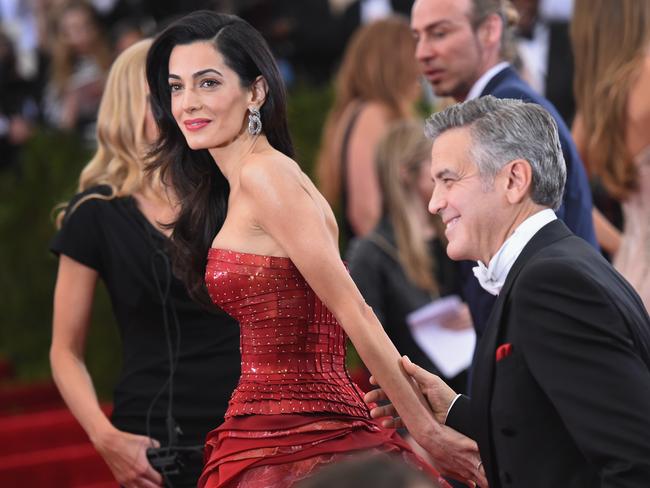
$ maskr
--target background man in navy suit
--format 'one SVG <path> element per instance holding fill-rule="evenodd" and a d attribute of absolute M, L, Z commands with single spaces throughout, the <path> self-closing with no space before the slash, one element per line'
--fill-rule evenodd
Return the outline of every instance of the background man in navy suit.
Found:
<path fill-rule="evenodd" d="M 436 95 L 453 97 L 458 102 L 490 94 L 498 98 L 512 98 L 540 104 L 549 111 L 557 122 L 563 153 L 567 168 L 567 177 L 562 202 L 557 214 L 575 234 L 596 246 L 592 215 L 592 199 L 587 177 L 568 128 L 555 108 L 544 98 L 535 93 L 517 74 L 507 61 L 514 51 L 513 37 L 516 15 L 509 2 L 502 0 L 415 0 L 411 16 L 411 26 L 418 43 L 415 54 L 423 73 L 431 85 Z M 471 271 L 473 264 L 464 263 L 464 293 L 479 337 L 483 334 L 488 317 L 494 303 L 494 296 L 481 289 Z"/>
<path fill-rule="evenodd" d="M 470 259 L 478 261 L 480 285 L 499 296 L 477 349 L 471 397 L 456 394 L 441 379 L 403 359 L 402 364 L 420 386 L 434 412 L 437 421 L 477 440 L 482 461 L 476 467 L 484 468 L 490 487 L 647 488 L 650 476 L 650 317 L 636 292 L 593 247 L 574 235 L 552 211 L 560 206 L 566 174 L 556 124 L 548 112 L 537 104 L 485 97 L 456 105 L 428 119 L 425 131 L 433 140 L 431 175 L 435 184 L 429 208 L 446 222 L 447 253 L 453 260 Z M 373 417 L 396 414 L 391 405 L 373 409 Z M 380 389 L 365 396 L 370 403 L 384 396 Z"/>

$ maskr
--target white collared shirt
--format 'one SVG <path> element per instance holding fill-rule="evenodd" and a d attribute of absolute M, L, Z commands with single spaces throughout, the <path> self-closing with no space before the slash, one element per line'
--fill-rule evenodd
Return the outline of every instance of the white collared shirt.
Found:
<path fill-rule="evenodd" d="M 520 224 L 506 240 L 492 258 L 487 266 L 478 260 L 478 266 L 474 267 L 473 271 L 480 284 L 485 290 L 494 295 L 498 295 L 502 287 L 511 268 L 523 249 L 533 236 L 544 226 L 557 218 L 553 210 L 549 209 L 544 209 L 529 217 Z"/>
<path fill-rule="evenodd" d="M 509 238 L 505 241 L 497 252 L 490 261 L 488 267 L 479 261 L 478 266 L 473 269 L 475 275 L 480 274 L 482 277 L 477 276 L 482 287 L 491 294 L 496 295 L 500 292 L 507 276 L 516 260 L 526 245 L 539 230 L 547 224 L 557 219 L 557 217 L 552 209 L 545 209 L 529 217 L 520 224 Z M 458 394 L 449 405 L 445 419 L 445 423 L 449 413 L 461 394 Z"/>
<path fill-rule="evenodd" d="M 499 73 L 504 69 L 510 66 L 509 62 L 502 61 L 486 71 L 473 85 L 470 90 L 465 100 L 470 100 L 475 99 L 480 97 L 483 91 L 489 82 Z"/>

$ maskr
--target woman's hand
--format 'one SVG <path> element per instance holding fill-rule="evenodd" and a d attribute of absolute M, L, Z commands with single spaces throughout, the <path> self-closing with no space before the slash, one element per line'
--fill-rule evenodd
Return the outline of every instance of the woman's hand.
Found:
<path fill-rule="evenodd" d="M 129 488 L 151 488 L 164 486 L 161 474 L 154 470 L 147 459 L 146 452 L 149 447 L 159 447 L 159 442 L 148 437 L 124 432 L 113 428 L 101 435 L 93 442 L 97 451 L 107 464 L 117 482 L 122 486 Z"/>

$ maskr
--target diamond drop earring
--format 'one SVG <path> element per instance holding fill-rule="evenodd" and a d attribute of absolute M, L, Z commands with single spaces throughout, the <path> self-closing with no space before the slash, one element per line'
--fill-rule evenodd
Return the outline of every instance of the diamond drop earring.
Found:
<path fill-rule="evenodd" d="M 257 135 L 261 132 L 262 128 L 262 124 L 260 115 L 260 111 L 254 107 L 249 107 L 248 126 L 248 132 L 252 135 Z"/>

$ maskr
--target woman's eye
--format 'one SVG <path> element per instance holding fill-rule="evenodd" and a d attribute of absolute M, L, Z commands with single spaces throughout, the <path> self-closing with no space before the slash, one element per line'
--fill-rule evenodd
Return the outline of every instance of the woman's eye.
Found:
<path fill-rule="evenodd" d="M 177 83 L 173 83 L 169 85 L 170 91 L 173 92 L 179 91 L 182 87 L 183 86 Z"/>
<path fill-rule="evenodd" d="M 200 86 L 204 88 L 211 88 L 215 87 L 220 84 L 219 83 L 217 80 L 210 79 L 206 79 L 201 81 Z"/>

